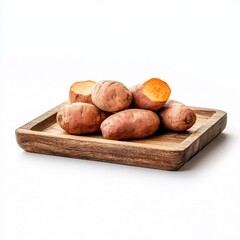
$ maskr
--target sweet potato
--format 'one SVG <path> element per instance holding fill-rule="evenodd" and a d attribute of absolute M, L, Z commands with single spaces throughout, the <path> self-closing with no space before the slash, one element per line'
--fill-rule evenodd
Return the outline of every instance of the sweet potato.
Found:
<path fill-rule="evenodd" d="M 72 84 L 69 90 L 69 99 L 70 103 L 79 102 L 91 103 L 92 105 L 92 92 L 93 88 L 96 84 L 96 82 L 91 80 L 88 80 L 84 81 L 79 81 Z"/>
<path fill-rule="evenodd" d="M 168 99 L 166 103 L 165 102 L 164 107 L 169 107 L 172 106 L 170 107 L 183 106 L 187 106 L 181 102 L 175 100 L 169 99 Z"/>
<path fill-rule="evenodd" d="M 132 95 L 128 88 L 123 84 L 119 82 L 115 81 L 108 80 L 104 80 L 97 83 L 94 88 L 92 94 L 92 101 L 96 106 L 102 110 L 109 112 L 117 112 L 121 110 L 125 109 L 129 107 L 132 101 Z"/>
<path fill-rule="evenodd" d="M 185 131 L 190 128 L 195 124 L 196 120 L 196 115 L 193 110 L 183 104 L 179 102 L 175 101 L 172 100 L 172 101 L 165 104 L 163 108 L 158 111 L 158 115 L 159 115 L 161 122 L 161 126 L 159 127 L 166 129 L 174 131 Z"/>
<path fill-rule="evenodd" d="M 104 138 L 115 140 L 119 140 L 135 138 L 143 138 L 149 136 L 155 132 L 159 128 L 160 120 L 157 114 L 149 110 L 137 109 L 127 109 L 116 113 L 112 115 L 102 122 L 100 127 Z"/>
<path fill-rule="evenodd" d="M 105 120 L 109 115 L 109 114 L 102 111 L 92 104 L 84 103 L 76 102 L 78 103 L 67 104 L 61 107 L 58 112 L 56 117 L 58 123 L 62 129 L 71 134 L 84 134 L 96 132 L 100 130 L 100 126 L 104 119 Z"/>
<path fill-rule="evenodd" d="M 160 109 L 165 104 L 169 97 L 171 93 L 171 90 L 168 84 L 162 80 L 157 78 L 152 78 L 147 81 L 143 83 L 138 84 L 130 88 L 130 90 L 133 96 L 133 102 L 132 106 L 135 108 L 146 109 L 155 111 L 156 110 Z"/>

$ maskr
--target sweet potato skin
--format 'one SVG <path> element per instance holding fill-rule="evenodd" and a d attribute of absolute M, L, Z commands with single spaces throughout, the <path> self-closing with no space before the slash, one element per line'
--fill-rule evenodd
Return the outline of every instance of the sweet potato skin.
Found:
<path fill-rule="evenodd" d="M 151 135 L 159 128 L 160 120 L 157 114 L 153 112 L 148 110 L 138 109 L 127 109 L 122 111 L 121 111 L 112 115 L 102 122 L 101 127 L 102 134 L 104 138 L 109 139 L 116 140 L 120 140 L 136 138 L 143 138 Z"/>
<path fill-rule="evenodd" d="M 109 114 L 102 111 L 92 104 L 77 102 L 78 103 L 67 104 L 61 107 L 58 112 L 56 118 L 57 118 L 57 122 L 60 126 L 63 129 L 67 132 L 71 134 L 86 134 L 90 133 L 97 132 L 100 130 L 100 126 L 103 121 L 109 116 Z"/>
<path fill-rule="evenodd" d="M 187 106 L 183 103 L 172 99 L 168 99 L 166 103 L 165 102 L 164 107 L 175 107 L 180 106 L 178 107 L 182 106 L 180 107 Z"/>
<path fill-rule="evenodd" d="M 196 120 L 196 115 L 193 110 L 188 107 L 176 103 L 174 104 L 168 106 L 168 105 L 159 110 L 158 113 L 159 116 L 161 121 L 161 128 L 178 132 L 181 131 L 185 131 L 190 128 L 195 124 Z"/>
<path fill-rule="evenodd" d="M 154 111 L 159 109 L 163 107 L 166 102 L 167 101 L 154 101 L 150 99 L 143 93 L 143 89 L 142 88 L 144 83 L 140 83 L 130 88 L 130 90 L 133 96 L 133 99 L 131 107 L 135 108 L 151 110 Z"/>
<path fill-rule="evenodd" d="M 115 81 L 108 80 L 104 80 L 99 82 L 95 85 L 95 86 L 92 93 L 92 102 L 99 108 L 104 111 L 111 112 L 117 112 L 124 109 L 127 109 L 130 105 L 132 101 L 132 95 L 129 89 L 123 84 L 119 82 Z"/>
<path fill-rule="evenodd" d="M 72 103 L 77 102 L 81 102 L 93 104 L 92 99 L 92 95 L 91 93 L 86 95 L 80 94 L 81 93 L 77 93 L 72 89 L 74 89 L 74 85 L 78 84 L 78 82 L 76 82 L 72 84 L 69 90 L 69 102 Z M 93 84 L 97 82 L 94 81 L 88 80 L 84 82 L 91 82 Z"/>

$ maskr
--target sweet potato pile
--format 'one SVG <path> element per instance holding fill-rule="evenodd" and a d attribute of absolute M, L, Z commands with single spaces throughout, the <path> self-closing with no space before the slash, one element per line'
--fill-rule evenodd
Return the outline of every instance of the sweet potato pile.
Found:
<path fill-rule="evenodd" d="M 76 82 L 71 85 L 69 92 L 69 103 L 60 108 L 57 114 L 57 121 L 61 128 L 65 130 L 67 133 L 79 135 L 80 134 L 87 134 L 101 131 L 103 138 L 114 140 L 119 140 L 143 138 L 147 137 L 155 133 L 160 129 L 165 129 L 171 131 L 185 131 L 192 127 L 196 121 L 196 115 L 192 109 L 179 102 L 175 101 L 169 99 L 171 92 L 169 85 L 161 79 L 156 78 L 152 78 L 144 82 L 128 88 L 120 82 L 108 80 L 97 82 L 89 80 Z"/>

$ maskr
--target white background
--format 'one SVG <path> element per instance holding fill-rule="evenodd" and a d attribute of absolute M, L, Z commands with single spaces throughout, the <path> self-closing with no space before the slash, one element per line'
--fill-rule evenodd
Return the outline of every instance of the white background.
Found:
<path fill-rule="evenodd" d="M 239 109 L 240 97 L 238 84 L 240 77 L 240 36 L 239 32 L 240 14 L 240 5 L 237 0 L 215 1 L 155 1 L 139 0 L 121 1 L 33 0 L 2 0 L 0 4 L 0 98 L 1 102 L 0 119 L 1 126 L 0 143 L 0 240 L 85 239 L 207 239 L 240 239 L 240 169 Z M 220 109 L 228 112 L 228 125 L 222 134 L 205 148 L 179 171 L 171 172 L 82 160 L 26 153 L 17 144 L 15 138 L 15 129 L 43 113 L 67 99 L 69 86 L 75 81 L 89 79 L 95 80 L 110 79 L 121 81 L 129 86 L 152 77 L 159 77 L 168 82 L 172 89 L 171 98 L 184 102 L 188 105 Z"/>

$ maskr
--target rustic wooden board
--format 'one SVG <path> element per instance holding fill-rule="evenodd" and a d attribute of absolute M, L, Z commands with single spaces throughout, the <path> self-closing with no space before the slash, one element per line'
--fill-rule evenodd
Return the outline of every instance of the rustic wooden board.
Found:
<path fill-rule="evenodd" d="M 186 132 L 177 133 L 171 132 L 159 133 L 144 139 L 123 141 L 119 141 L 103 139 L 100 134 L 94 134 L 83 136 L 77 136 L 68 134 L 61 129 L 56 122 L 56 114 L 58 110 L 65 102 L 37 118 L 24 125 L 16 130 L 16 138 L 20 147 L 29 152 L 54 155 L 84 159 L 94 160 L 152 168 L 167 170 L 176 170 L 180 168 L 212 140 L 224 130 L 227 122 L 227 116 L 226 112 L 220 110 L 195 107 L 191 107 L 195 112 L 197 116 L 197 120 L 194 126 Z"/>

